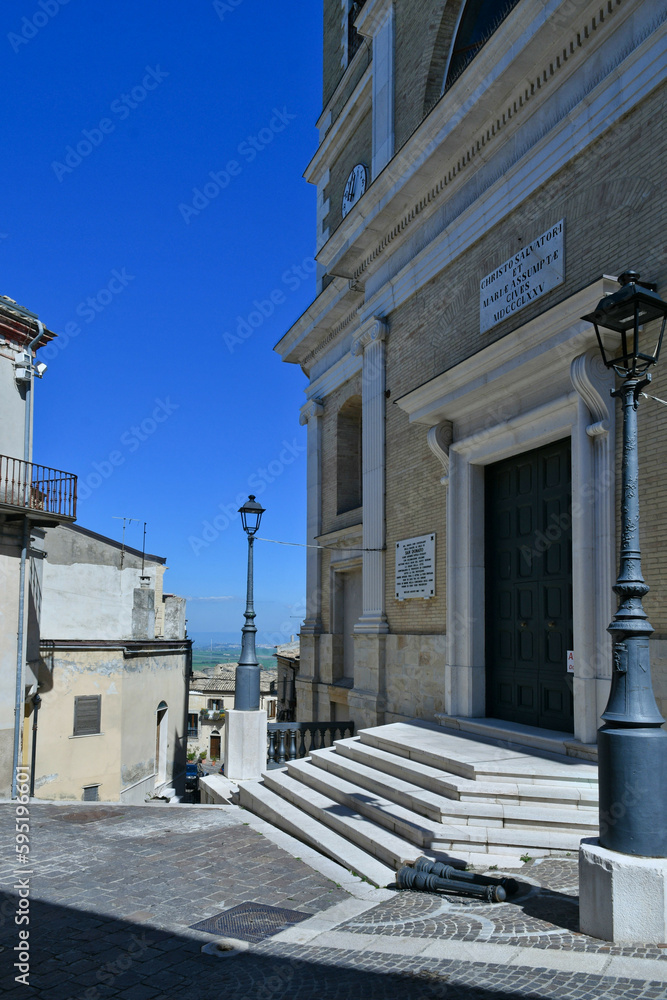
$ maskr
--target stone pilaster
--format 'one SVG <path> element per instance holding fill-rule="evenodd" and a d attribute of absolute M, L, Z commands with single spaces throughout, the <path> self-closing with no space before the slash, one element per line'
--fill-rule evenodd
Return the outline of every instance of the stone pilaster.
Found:
<path fill-rule="evenodd" d="M 317 538 L 321 533 L 321 515 L 322 493 L 321 470 L 321 418 L 324 411 L 323 405 L 317 400 L 311 400 L 301 410 L 300 423 L 307 426 L 307 543 L 311 546 L 317 546 Z M 314 635 L 321 633 L 321 597 L 322 593 L 321 576 L 321 549 L 312 547 L 307 549 L 306 562 L 306 586 L 307 594 L 306 617 L 301 627 L 301 634 Z"/>
<path fill-rule="evenodd" d="M 299 423 L 307 425 L 307 540 L 308 546 L 306 557 L 306 616 L 301 626 L 300 637 L 300 668 L 295 680 L 297 721 L 314 721 L 319 719 L 315 687 L 319 679 L 319 640 L 322 629 L 321 614 L 322 606 L 321 549 L 317 548 L 317 537 L 321 532 L 322 483 L 321 478 L 321 418 L 325 409 L 319 400 L 310 400 L 301 410 Z"/>
<path fill-rule="evenodd" d="M 363 326 L 352 348 L 353 355 L 363 354 L 362 383 L 362 484 L 363 530 L 363 614 L 353 630 L 358 634 L 380 634 L 388 632 L 385 610 L 385 350 L 386 324 L 382 319 L 375 317 Z"/>

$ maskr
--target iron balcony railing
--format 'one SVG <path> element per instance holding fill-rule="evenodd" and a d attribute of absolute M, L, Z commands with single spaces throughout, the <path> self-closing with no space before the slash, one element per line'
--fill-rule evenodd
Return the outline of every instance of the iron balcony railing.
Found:
<path fill-rule="evenodd" d="M 0 455 L 0 505 L 75 519 L 76 514 L 77 488 L 77 477 L 69 473 L 6 456 Z"/>
<path fill-rule="evenodd" d="M 354 723 L 350 721 L 336 722 L 276 722 L 267 724 L 267 768 L 283 767 L 286 762 L 305 757 L 314 750 L 321 749 L 332 746 L 335 740 L 354 736 Z"/>

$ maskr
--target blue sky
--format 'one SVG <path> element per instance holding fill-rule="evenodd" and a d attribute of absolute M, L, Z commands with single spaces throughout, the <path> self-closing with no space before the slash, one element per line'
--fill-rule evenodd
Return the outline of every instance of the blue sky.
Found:
<path fill-rule="evenodd" d="M 153 0 L 86 3 L 82 0 L 22 0 L 1 6 L 0 89 L 3 116 L 2 205 L 0 212 L 1 292 L 33 311 L 61 338 L 38 354 L 49 370 L 35 388 L 34 461 L 79 474 L 79 524 L 119 538 L 123 514 L 148 522 L 147 550 L 168 557 L 167 590 L 192 597 L 187 610 L 190 631 L 240 631 L 245 591 L 246 540 L 234 511 L 239 497 L 254 492 L 267 509 L 260 535 L 286 541 L 305 542 L 305 431 L 297 421 L 306 381 L 298 367 L 282 364 L 272 347 L 314 297 L 315 192 L 301 176 L 316 146 L 315 121 L 321 109 L 321 3 L 307 0 L 291 7 L 268 0 Z M 256 543 L 256 598 L 259 629 L 275 633 L 297 631 L 305 594 L 305 548 Z M 131 524 L 126 539 L 140 547 L 142 525 Z"/>

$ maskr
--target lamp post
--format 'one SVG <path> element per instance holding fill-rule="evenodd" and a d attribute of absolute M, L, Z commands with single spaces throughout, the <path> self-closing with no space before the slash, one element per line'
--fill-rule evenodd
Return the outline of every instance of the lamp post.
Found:
<path fill-rule="evenodd" d="M 621 538 L 619 574 L 614 588 L 620 604 L 608 628 L 613 640 L 613 671 L 609 700 L 602 718 L 605 722 L 598 732 L 600 847 L 620 854 L 650 858 L 667 858 L 667 732 L 661 728 L 663 721 L 653 694 L 648 641 L 653 631 L 641 602 L 649 588 L 643 579 L 640 559 L 638 477 L 637 410 L 640 395 L 651 380 L 650 367 L 657 364 L 667 317 L 667 304 L 657 295 L 655 285 L 640 282 L 638 272 L 628 271 L 619 276 L 620 290 L 604 297 L 593 312 L 581 318 L 594 324 L 604 364 L 622 379 L 620 387 L 611 393 L 621 399 L 623 418 L 623 445 L 621 502 Z"/>
<path fill-rule="evenodd" d="M 242 711 L 257 711 L 260 705 L 260 670 L 256 655 L 255 638 L 257 630 L 254 623 L 255 615 L 253 599 L 253 553 L 254 537 L 259 527 L 264 509 L 256 500 L 254 495 L 250 495 L 247 502 L 239 509 L 243 526 L 248 538 L 247 594 L 246 607 L 244 614 L 246 620 L 242 630 L 242 648 L 235 675 L 235 692 L 234 709 Z"/>

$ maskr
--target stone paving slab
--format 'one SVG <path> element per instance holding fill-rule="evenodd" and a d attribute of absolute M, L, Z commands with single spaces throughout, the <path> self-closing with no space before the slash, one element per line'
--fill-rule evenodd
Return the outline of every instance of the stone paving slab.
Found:
<path fill-rule="evenodd" d="M 514 909 L 420 894 L 376 890 L 345 873 L 345 889 L 336 884 L 339 866 L 235 807 L 82 805 L 30 803 L 30 986 L 13 983 L 13 949 L 17 941 L 13 804 L 0 804 L 0 880 L 6 891 L 0 896 L 0 945 L 3 951 L 2 997 L 53 1000 L 101 1000 L 112 996 L 128 1000 L 266 1000 L 273 997 L 288 1000 L 393 1000 L 443 998 L 530 1000 L 541 996 L 568 1000 L 667 1000 L 667 955 L 660 949 L 619 949 L 576 934 L 576 862 L 547 859 L 515 874 L 532 880 L 522 904 Z M 294 909 L 314 916 L 230 959 L 201 954 L 202 943 L 220 939 L 191 929 L 190 924 L 248 900 Z M 572 942 L 583 938 L 583 949 Z"/>

